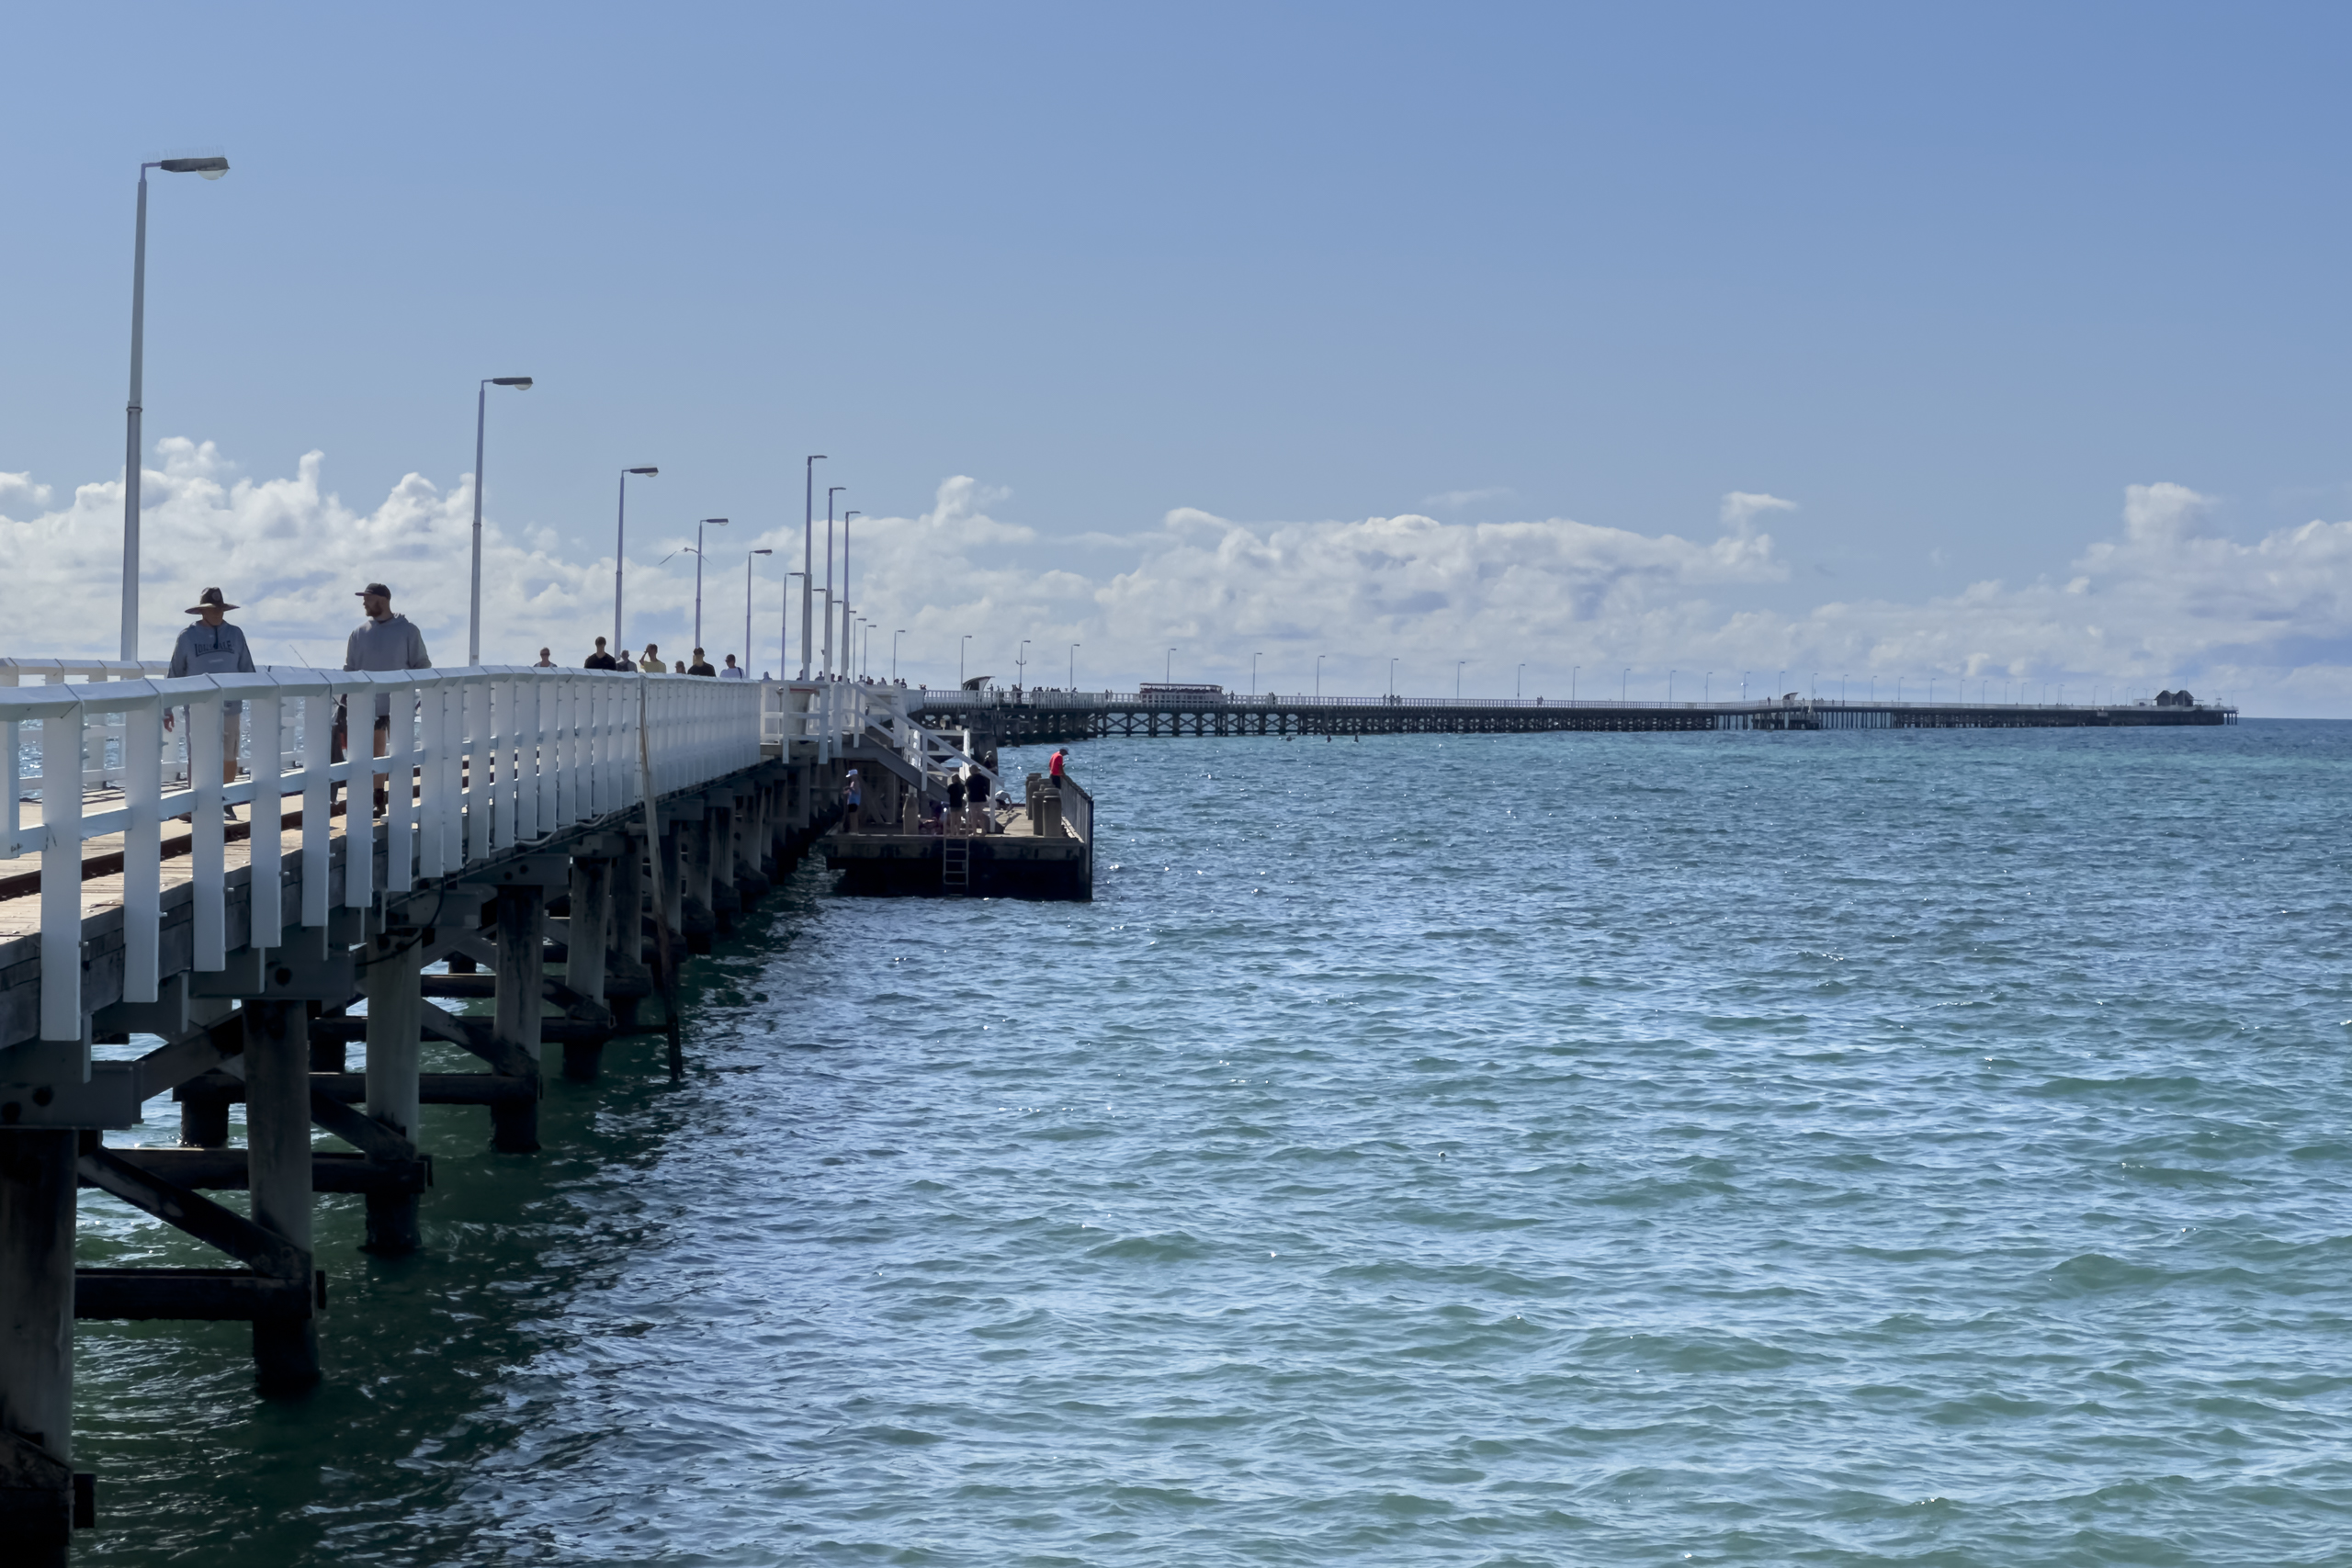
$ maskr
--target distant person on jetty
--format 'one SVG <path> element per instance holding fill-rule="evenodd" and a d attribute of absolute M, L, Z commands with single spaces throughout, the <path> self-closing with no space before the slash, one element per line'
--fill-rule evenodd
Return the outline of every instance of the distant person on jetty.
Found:
<path fill-rule="evenodd" d="M 1068 753 L 1066 749 L 1057 749 L 1049 758 L 1049 780 L 1052 786 L 1057 789 L 1064 784 L 1067 774 Z"/>
<path fill-rule="evenodd" d="M 707 662 L 705 650 L 697 646 L 693 651 L 693 658 L 685 672 L 692 675 L 707 677 L 714 677 L 718 671 Z"/>
<path fill-rule="evenodd" d="M 628 649 L 623 649 L 612 667 L 622 672 L 636 672 L 637 667 Z"/>
<path fill-rule="evenodd" d="M 198 622 L 183 629 L 176 641 L 168 670 L 169 678 L 234 672 L 254 672 L 255 669 L 243 629 L 224 620 L 226 611 L 240 607 L 225 602 L 222 589 L 209 586 L 199 594 L 198 603 L 185 612 L 200 617 Z M 222 702 L 223 784 L 233 783 L 237 774 L 241 731 L 242 701 L 232 699 Z M 165 728 L 174 728 L 174 709 L 164 710 Z M 233 818 L 233 807 L 224 807 L 227 816 Z"/>
<path fill-rule="evenodd" d="M 637 662 L 640 672 L 653 674 L 667 672 L 667 667 L 659 658 L 657 645 L 649 642 Z"/>
<path fill-rule="evenodd" d="M 551 649 L 544 646 L 539 651 L 539 658 L 534 668 L 546 669 L 557 668 L 551 657 Z"/>
<path fill-rule="evenodd" d="M 605 637 L 600 636 L 594 638 L 594 649 L 584 662 L 583 669 L 611 671 L 619 668 L 618 661 L 607 649 Z"/>
<path fill-rule="evenodd" d="M 845 801 L 843 831 L 854 833 L 859 831 L 862 800 L 860 772 L 854 767 L 847 772 L 844 783 Z"/>
<path fill-rule="evenodd" d="M 370 582 L 356 593 L 362 598 L 366 619 L 348 635 L 345 671 L 390 671 L 432 668 L 429 655 L 419 629 L 404 616 L 391 611 L 390 588 L 380 582 Z M 390 722 L 390 694 L 383 692 L 376 696 L 373 722 L 373 755 L 380 757 L 388 753 Z M 386 804 L 386 787 L 379 776 L 374 795 L 374 806 L 379 813 Z"/>
<path fill-rule="evenodd" d="M 724 667 L 718 672 L 718 678 L 724 680 L 748 680 L 747 671 L 738 665 L 734 655 L 729 654 L 725 656 Z"/>

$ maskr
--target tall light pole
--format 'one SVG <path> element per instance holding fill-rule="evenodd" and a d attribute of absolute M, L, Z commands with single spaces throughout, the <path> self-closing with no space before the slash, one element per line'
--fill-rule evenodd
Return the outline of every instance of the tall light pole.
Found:
<path fill-rule="evenodd" d="M 769 548 L 754 548 L 748 551 L 746 568 L 746 596 L 745 634 L 742 657 L 745 678 L 750 679 L 748 667 L 751 660 L 754 557 L 775 553 Z"/>
<path fill-rule="evenodd" d="M 158 168 L 170 173 L 197 173 L 209 181 L 220 179 L 230 169 L 225 156 L 158 160 L 141 164 L 137 196 L 130 388 L 128 402 L 121 604 L 120 654 L 124 661 L 137 660 L 139 596 L 143 359 L 143 308 L 148 168 Z"/>
<path fill-rule="evenodd" d="M 964 634 L 959 644 L 959 689 L 961 688 L 966 678 L 966 664 L 965 660 L 967 643 L 972 639 L 973 634 Z"/>
<path fill-rule="evenodd" d="M 473 512 L 471 536 L 470 608 L 468 665 L 479 666 L 481 661 L 482 513 L 482 480 L 487 387 L 493 384 L 526 391 L 532 387 L 534 378 L 527 377 L 484 378 L 478 387 L 477 449 L 473 478 Z"/>
<path fill-rule="evenodd" d="M 1580 673 L 1580 666 L 1572 665 L 1571 706 L 1577 705 L 1577 685 L 1578 677 Z"/>
<path fill-rule="evenodd" d="M 834 624 L 832 611 L 837 602 L 833 594 L 833 558 L 834 497 L 847 486 L 829 487 L 828 497 L 828 526 L 827 557 L 824 592 L 826 607 L 825 628 L 823 639 L 823 671 L 829 675 L 834 673 L 833 643 Z"/>
<path fill-rule="evenodd" d="M 803 628 L 800 677 L 804 681 L 809 677 L 811 667 L 813 623 L 813 462 L 826 459 L 824 455 L 811 455 L 807 457 L 804 467 L 804 564 L 801 574 L 803 584 Z"/>
<path fill-rule="evenodd" d="M 1702 680 L 1702 706 L 1711 706 L 1711 691 L 1712 671 L 1707 671 Z"/>
<path fill-rule="evenodd" d="M 1318 653 L 1317 657 L 1315 677 L 1315 693 L 1316 698 L 1319 703 L 1319 671 L 1321 663 L 1328 655 Z"/>
<path fill-rule="evenodd" d="M 788 671 L 790 663 L 789 627 L 789 582 L 795 576 L 804 579 L 804 593 L 806 572 L 786 571 L 784 581 L 784 590 L 780 610 L 780 647 L 779 671 Z"/>
<path fill-rule="evenodd" d="M 1388 683 L 1388 694 L 1392 699 L 1396 695 L 1396 666 L 1398 661 L 1397 658 L 1392 656 L 1390 676 Z"/>
<path fill-rule="evenodd" d="M 1514 701 L 1523 700 L 1523 671 L 1526 666 L 1523 660 L 1517 667 L 1515 673 Z"/>
<path fill-rule="evenodd" d="M 1250 687 L 1253 695 L 1257 688 L 1257 679 L 1259 660 L 1262 656 L 1262 650 L 1253 650 L 1252 659 L 1252 674 Z"/>
<path fill-rule="evenodd" d="M 892 661 L 891 670 L 893 683 L 897 682 L 898 652 L 898 638 L 905 635 L 906 628 L 898 628 L 894 630 L 892 647 Z"/>
<path fill-rule="evenodd" d="M 1025 685 L 1025 650 L 1032 639 L 1023 639 L 1019 645 L 1016 657 L 1017 674 L 1016 679 L 1017 688 Z"/>
<path fill-rule="evenodd" d="M 1670 706 L 1672 700 L 1673 685 L 1674 678 L 1678 671 L 1670 667 L 1667 691 L 1667 702 Z"/>
<path fill-rule="evenodd" d="M 1163 680 L 1164 683 L 1172 683 L 1172 655 L 1175 649 L 1171 648 L 1167 650 L 1167 657 L 1164 662 L 1164 673 Z"/>
<path fill-rule="evenodd" d="M 1462 669 L 1467 660 L 1457 660 L 1456 701 L 1458 705 L 1461 699 L 1461 682 Z"/>
<path fill-rule="evenodd" d="M 1621 703 L 1627 700 L 1629 691 L 1630 674 L 1630 668 L 1627 668 L 1621 678 Z"/>
<path fill-rule="evenodd" d="M 702 628 L 702 603 L 704 552 L 704 528 L 709 525 L 729 526 L 729 518 L 707 518 L 698 521 L 695 552 L 697 557 L 693 644 L 697 649 L 703 646 Z"/>
<path fill-rule="evenodd" d="M 850 583 L 849 519 L 861 513 L 854 510 L 844 512 L 842 518 L 842 609 L 845 622 L 851 615 Z"/>
<path fill-rule="evenodd" d="M 1075 642 L 1069 645 L 1069 673 L 1070 688 L 1074 693 L 1076 689 L 1075 681 L 1075 653 L 1082 644 Z"/>
<path fill-rule="evenodd" d="M 627 480 L 631 475 L 652 477 L 659 474 L 658 467 L 647 466 L 622 469 L 619 483 L 619 500 L 616 527 L 615 585 L 615 615 L 612 646 L 616 654 L 627 649 L 623 636 L 623 604 L 625 560 L 625 531 Z"/>

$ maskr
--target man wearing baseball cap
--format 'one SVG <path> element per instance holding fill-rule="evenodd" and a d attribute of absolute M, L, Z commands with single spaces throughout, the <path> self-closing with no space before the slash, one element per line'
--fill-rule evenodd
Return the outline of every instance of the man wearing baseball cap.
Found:
<path fill-rule="evenodd" d="M 201 617 L 198 622 L 185 628 L 177 639 L 167 672 L 170 678 L 232 672 L 254 672 L 255 669 L 243 629 L 224 620 L 225 612 L 239 606 L 226 603 L 222 589 L 209 586 L 186 612 Z M 233 783 L 238 770 L 242 701 L 229 700 L 222 703 L 223 784 Z M 169 728 L 173 717 L 168 710 L 164 720 Z"/>
<path fill-rule="evenodd" d="M 421 632 L 406 617 L 391 612 L 390 589 L 382 582 L 370 582 L 357 592 L 368 617 L 348 635 L 345 671 L 388 671 L 432 668 Z M 388 753 L 390 719 L 390 698 L 388 692 L 375 697 L 373 755 L 380 757 Z M 385 785 L 379 781 L 375 796 L 376 808 L 380 811 L 386 801 Z"/>

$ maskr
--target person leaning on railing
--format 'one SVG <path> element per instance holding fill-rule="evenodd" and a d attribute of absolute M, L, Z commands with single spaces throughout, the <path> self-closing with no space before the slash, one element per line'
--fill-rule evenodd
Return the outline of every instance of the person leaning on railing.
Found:
<path fill-rule="evenodd" d="M 221 588 L 208 587 L 186 613 L 200 616 L 199 622 L 185 628 L 177 639 L 167 672 L 169 678 L 234 672 L 254 672 L 255 669 L 243 629 L 224 620 L 225 612 L 240 606 L 226 603 Z M 243 703 L 232 699 L 222 702 L 223 784 L 233 783 L 237 773 Z M 167 729 L 174 728 L 174 710 L 166 708 L 164 720 Z M 233 807 L 224 807 L 225 814 L 233 820 Z"/>

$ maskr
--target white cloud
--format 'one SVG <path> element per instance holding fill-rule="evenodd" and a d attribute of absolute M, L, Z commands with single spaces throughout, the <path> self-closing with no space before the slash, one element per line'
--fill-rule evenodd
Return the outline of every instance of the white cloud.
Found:
<path fill-rule="evenodd" d="M 1723 497 L 1719 511 L 1719 518 L 1724 527 L 1738 533 L 1751 527 L 1757 516 L 1771 512 L 1798 510 L 1796 502 L 1760 492 L 1730 491 Z"/>
<path fill-rule="evenodd" d="M 1148 531 L 1057 541 L 997 515 L 1011 495 L 958 475 L 920 516 L 859 519 L 850 563 L 857 611 L 873 618 L 872 668 L 887 672 L 894 631 L 910 674 L 951 681 L 958 669 L 1011 679 L 1024 638 L 1029 679 L 1059 685 L 1075 660 L 1080 683 L 1128 682 L 1158 674 L 1171 646 L 1178 674 L 1245 685 L 1256 652 L 1261 687 L 1305 689 L 1322 653 L 1325 690 L 1379 692 L 1393 656 L 1408 690 L 1450 691 L 1455 659 L 1467 660 L 1464 691 L 1509 694 L 1524 660 L 1527 693 L 1611 690 L 1633 669 L 1634 690 L 1658 691 L 1668 667 L 1726 689 L 1747 670 L 1757 691 L 1787 671 L 1791 686 L 1837 679 L 2018 681 L 2146 690 L 2186 683 L 2267 713 L 2352 713 L 2352 523 L 2315 522 L 2242 543 L 2219 531 L 2217 503 L 2177 484 L 2131 486 L 2118 533 L 2030 582 L 1984 581 L 1924 601 L 1835 600 L 1795 614 L 1764 607 L 1764 590 L 1791 577 L 1760 518 L 1792 503 L 1748 491 L 1724 496 L 1714 536 L 1650 536 L 1565 519 L 1465 524 L 1417 515 L 1248 525 L 1179 507 Z M 361 581 L 387 580 L 445 663 L 463 657 L 470 490 L 408 475 L 370 512 L 351 508 L 323 485 L 324 457 L 308 454 L 293 477 L 255 482 L 207 445 L 170 439 L 145 478 L 143 647 L 164 649 L 199 587 L 224 586 L 264 660 L 337 662 Z M 28 474 L 1 476 L 0 567 L 17 652 L 96 655 L 115 646 L 120 485 L 83 485 L 62 508 Z M 543 642 L 574 662 L 610 622 L 612 561 L 566 556 L 552 533 L 514 537 L 491 519 L 485 528 L 486 654 L 526 662 Z M 742 549 L 770 546 L 783 558 L 760 568 L 752 669 L 775 668 L 781 573 L 800 564 L 797 523 L 715 547 L 705 627 L 714 654 L 741 650 Z M 650 566 L 684 539 L 647 536 L 628 565 L 629 634 L 683 653 L 693 594 L 692 558 Z"/>
<path fill-rule="evenodd" d="M 1517 493 L 1510 487 L 1488 487 L 1485 488 L 1452 491 L 1422 498 L 1421 504 L 1454 511 L 1479 502 L 1508 499 Z"/>

